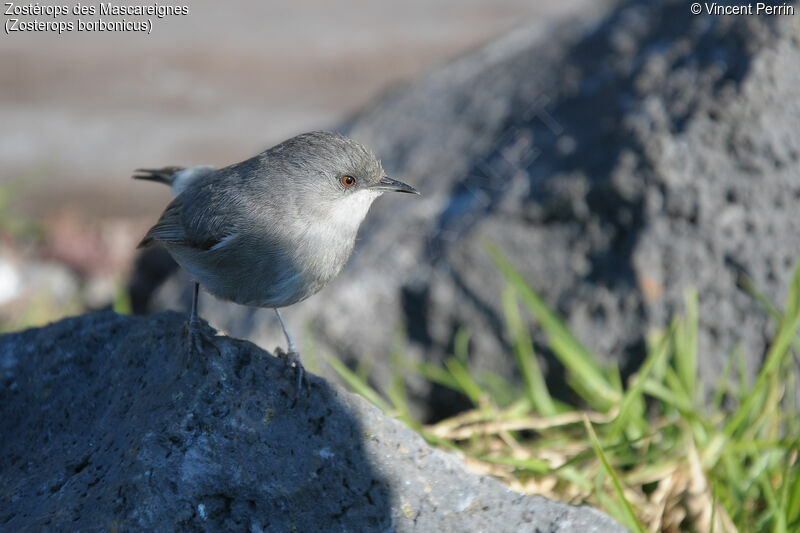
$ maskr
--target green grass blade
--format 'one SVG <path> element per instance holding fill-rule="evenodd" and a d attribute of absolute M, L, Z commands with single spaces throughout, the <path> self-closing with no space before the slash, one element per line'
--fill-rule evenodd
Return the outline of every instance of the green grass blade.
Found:
<path fill-rule="evenodd" d="M 114 296 L 112 307 L 113 311 L 119 314 L 128 315 L 132 315 L 132 305 L 129 292 L 127 288 L 124 284 L 115 281 Z"/>
<path fill-rule="evenodd" d="M 520 459 L 510 456 L 481 456 L 479 459 L 486 462 L 511 466 L 518 470 L 520 470 L 537 474 L 549 474 L 552 470 L 546 461 L 534 458 Z"/>
<path fill-rule="evenodd" d="M 714 533 L 715 531 L 716 516 L 718 501 L 717 490 L 717 486 L 715 483 L 712 487 L 712 506 L 710 520 L 710 533 Z"/>
<path fill-rule="evenodd" d="M 774 340 L 768 352 L 763 366 L 758 375 L 751 391 L 746 395 L 737 411 L 725 428 L 725 434 L 732 435 L 750 415 L 751 411 L 758 401 L 763 398 L 768 378 L 778 371 L 783 361 L 789 353 L 789 346 L 795 336 L 800 323 L 800 264 L 795 270 L 785 307 L 785 312 Z"/>
<path fill-rule="evenodd" d="M 458 389 L 464 393 L 477 408 L 482 398 L 486 395 L 480 385 L 473 379 L 468 370 L 457 358 L 452 357 L 445 360 L 445 366 L 458 385 Z"/>
<path fill-rule="evenodd" d="M 461 326 L 456 333 L 454 339 L 454 354 L 457 360 L 466 367 L 469 365 L 469 345 L 471 334 L 467 328 Z"/>
<path fill-rule="evenodd" d="M 365 380 L 350 369 L 335 357 L 325 354 L 325 358 L 327 362 L 342 378 L 350 387 L 353 391 L 359 394 L 378 407 L 385 413 L 392 413 L 392 408 L 373 388 L 369 386 Z"/>
<path fill-rule="evenodd" d="M 779 488 L 779 499 L 777 507 L 777 511 L 779 514 L 780 526 L 784 529 L 781 531 L 787 531 L 790 522 L 788 502 L 789 500 L 789 492 L 791 469 L 789 462 L 789 453 L 787 453 L 784 459 L 785 468 L 782 473 L 782 480 L 783 482 Z"/>
<path fill-rule="evenodd" d="M 507 407 L 523 399 L 526 406 L 526 412 L 530 407 L 529 402 L 525 396 L 519 392 L 519 387 L 511 384 L 508 380 L 496 373 L 489 370 L 482 370 L 477 380 L 482 386 L 484 390 L 492 399 L 497 406 L 503 408 Z"/>
<path fill-rule="evenodd" d="M 786 500 L 785 511 L 788 525 L 800 525 L 800 468 L 797 464 L 791 465 L 787 457 L 787 464 L 783 478 L 786 489 Z M 796 443 L 794 448 L 796 454 L 800 443 Z"/>
<path fill-rule="evenodd" d="M 414 364 L 412 370 L 416 372 L 428 380 L 459 392 L 463 392 L 459 384 L 446 369 L 424 361 Z"/>
<path fill-rule="evenodd" d="M 558 412 L 548 390 L 543 376 L 539 367 L 528 330 L 521 318 L 514 293 L 510 286 L 507 286 L 503 293 L 503 300 L 506 322 L 517 364 L 524 382 L 526 395 L 537 412 L 542 415 L 549 416 Z"/>
<path fill-rule="evenodd" d="M 714 395 L 711 404 L 711 408 L 712 412 L 719 410 L 729 385 L 730 380 L 734 365 L 734 361 L 737 357 L 737 353 L 741 351 L 742 347 L 741 343 L 738 343 L 731 352 L 728 357 L 725 369 L 719 378 L 715 387 Z"/>
<path fill-rule="evenodd" d="M 782 318 L 782 313 L 778 307 L 774 305 L 756 285 L 752 279 L 743 272 L 738 275 L 738 283 L 747 294 L 762 306 L 765 311 L 778 323 Z"/>
<path fill-rule="evenodd" d="M 685 393 L 693 400 L 696 390 L 695 384 L 697 373 L 698 314 L 698 301 L 696 291 L 689 291 L 685 298 L 686 316 L 680 323 L 675 335 L 675 364 L 677 373 L 684 388 Z"/>
<path fill-rule="evenodd" d="M 653 380 L 646 380 L 643 386 L 645 392 L 650 396 L 660 401 L 666 406 L 674 408 L 682 412 L 689 412 L 693 407 L 687 402 L 685 397 L 679 395 L 666 386 L 661 382 Z"/>
<path fill-rule="evenodd" d="M 572 483 L 585 490 L 592 490 L 593 485 L 583 470 L 572 466 L 563 466 L 556 469 L 555 474 L 559 479 Z"/>
<path fill-rule="evenodd" d="M 762 472 L 758 477 L 758 483 L 767 503 L 767 508 L 762 516 L 762 521 L 766 523 L 771 521 L 773 524 L 772 533 L 787 533 L 784 517 L 778 506 L 778 497 L 769 481 L 765 472 Z"/>
<path fill-rule="evenodd" d="M 621 391 L 613 386 L 607 378 L 594 355 L 589 352 L 569 331 L 565 325 L 548 307 L 544 302 L 530 287 L 522 276 L 494 245 L 490 245 L 489 250 L 495 263 L 505 278 L 517 293 L 519 298 L 537 320 L 549 338 L 551 347 L 564 366 L 575 375 L 576 381 L 581 385 L 583 398 L 597 409 L 605 411 L 620 399 Z"/>
<path fill-rule="evenodd" d="M 615 442 L 626 429 L 635 430 L 634 438 L 638 437 L 645 428 L 647 422 L 644 416 L 644 400 L 643 393 L 645 385 L 652 370 L 666 358 L 668 354 L 669 339 L 665 336 L 654 351 L 649 354 L 641 368 L 637 373 L 632 384 L 624 396 L 620 405 L 618 415 L 611 424 L 610 439 Z M 631 415 L 635 415 L 635 421 Z"/>
<path fill-rule="evenodd" d="M 781 321 L 783 316 L 782 312 L 765 296 L 763 292 L 758 289 L 752 279 L 742 272 L 739 276 L 739 283 L 744 291 L 759 303 L 778 324 Z M 793 339 L 793 346 L 797 354 L 800 354 L 800 334 Z"/>
<path fill-rule="evenodd" d="M 403 356 L 402 352 L 398 350 L 394 350 L 391 356 L 391 381 L 388 389 L 387 394 L 399 418 L 403 420 L 414 429 L 419 430 L 421 425 L 411 414 L 407 399 L 405 384 L 402 368 L 402 362 Z"/>
<path fill-rule="evenodd" d="M 588 418 L 584 416 L 584 425 L 588 434 L 595 453 L 601 462 L 606 473 L 610 478 L 618 499 L 622 503 L 623 515 L 619 518 L 624 518 L 624 525 L 629 528 L 639 533 L 645 533 L 645 528 L 639 521 L 630 503 L 625 496 L 623 488 L 620 480 L 610 463 Z"/>

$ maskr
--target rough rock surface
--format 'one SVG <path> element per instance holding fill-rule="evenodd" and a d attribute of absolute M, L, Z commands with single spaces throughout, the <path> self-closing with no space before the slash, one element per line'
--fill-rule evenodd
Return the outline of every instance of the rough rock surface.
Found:
<path fill-rule="evenodd" d="M 211 351 L 183 366 L 181 329 L 186 316 L 175 313 L 135 318 L 102 312 L 65 320 L 44 328 L 0 336 L 0 411 L 4 424 L 0 453 L 0 530 L 7 531 L 321 531 L 531 531 L 544 532 L 623 531 L 601 512 L 512 493 L 495 480 L 466 472 L 460 458 L 429 447 L 421 438 L 358 397 L 311 376 L 309 395 L 295 398 L 294 382 L 283 363 L 246 341 L 215 337 L 219 353 Z"/>
<path fill-rule="evenodd" d="M 422 199 L 388 198 L 378 200 L 361 231 L 361 242 L 348 269 L 328 290 L 285 313 L 295 326 L 305 325 L 317 344 L 354 359 L 373 355 L 378 385 L 389 380 L 387 339 L 402 330 L 410 341 L 404 356 L 437 361 L 450 351 L 454 334 L 462 326 L 472 331 L 471 356 L 475 367 L 514 377 L 516 371 L 507 346 L 499 297 L 504 286 L 486 251 L 486 241 L 494 241 L 590 348 L 629 371 L 635 369 L 643 354 L 645 335 L 681 310 L 685 291 L 696 287 L 700 303 L 701 375 L 714 383 L 735 345 L 741 341 L 751 373 L 759 366 L 772 330 L 766 311 L 740 288 L 744 273 L 772 302 L 781 303 L 800 249 L 800 178 L 800 68 L 800 19 L 796 16 L 693 16 L 684 0 L 656 2 L 636 1 L 547 34 L 524 28 L 433 72 L 416 83 L 387 94 L 342 129 L 370 146 L 382 157 L 386 170 L 423 191 Z M 265 330 L 251 311 L 207 302 L 206 317 L 234 335 L 274 343 L 281 340 L 277 329 Z M 451 396 L 437 396 L 423 382 L 411 380 L 419 411 L 437 419 L 454 409 Z M 175 287 L 189 287 L 183 282 L 165 290 L 157 307 L 176 307 Z M 560 376 L 557 365 L 550 357 L 551 378 Z"/>

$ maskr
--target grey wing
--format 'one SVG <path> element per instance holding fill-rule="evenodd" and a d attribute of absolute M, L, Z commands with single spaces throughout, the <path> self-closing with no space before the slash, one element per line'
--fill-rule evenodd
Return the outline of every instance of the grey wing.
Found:
<path fill-rule="evenodd" d="M 236 232 L 225 224 L 225 219 L 216 212 L 214 203 L 205 206 L 196 195 L 181 194 L 172 201 L 165 210 L 158 222 L 149 230 L 137 247 L 142 248 L 158 242 L 202 250 L 208 250 L 219 244 Z M 193 211 L 186 208 L 190 206 L 194 206 Z"/>

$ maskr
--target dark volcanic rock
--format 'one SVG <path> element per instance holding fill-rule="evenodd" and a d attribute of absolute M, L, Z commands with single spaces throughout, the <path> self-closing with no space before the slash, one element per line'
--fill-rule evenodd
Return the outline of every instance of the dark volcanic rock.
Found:
<path fill-rule="evenodd" d="M 751 373 L 759 366 L 772 329 L 765 309 L 738 287 L 745 274 L 774 302 L 781 302 L 800 249 L 800 148 L 800 48 L 797 16 L 692 16 L 685 1 L 634 1 L 582 26 L 561 27 L 544 36 L 536 29 L 521 29 L 382 98 L 343 129 L 375 149 L 389 172 L 423 191 L 422 199 L 388 198 L 378 200 L 361 231 L 361 241 L 351 264 L 331 288 L 287 312 L 292 323 L 308 325 L 317 343 L 351 360 L 374 356 L 376 381 L 383 386 L 389 381 L 387 340 L 400 329 L 410 341 L 403 351 L 407 359 L 439 360 L 450 351 L 454 333 L 463 326 L 473 333 L 470 353 L 474 367 L 513 377 L 517 373 L 507 345 L 499 296 L 504 285 L 488 256 L 485 243 L 495 242 L 589 347 L 629 372 L 641 361 L 646 334 L 680 311 L 686 289 L 697 288 L 700 302 L 701 375 L 713 384 L 735 345 L 741 340 Z M 208 303 L 205 316 L 234 335 L 280 342 L 278 329 L 265 333 L 254 324 L 251 311 Z M 433 395 L 425 383 L 411 380 L 419 411 L 436 418 L 453 411 L 452 397 Z M 175 285 L 163 293 L 160 306 L 176 306 Z"/>
<path fill-rule="evenodd" d="M 0 454 L 0 530 L 7 531 L 365 531 L 619 531 L 623 530 L 602 513 L 512 493 L 495 480 L 465 472 L 461 459 L 429 447 L 418 436 L 361 399 L 311 376 L 310 395 L 294 399 L 293 379 L 286 375 L 284 364 L 248 342 L 216 337 L 218 351 L 194 359 L 187 370 L 181 363 L 183 314 L 169 313 L 136 319 L 103 312 L 65 320 L 45 328 L 0 336 L 1 389 L 0 412 L 4 425 Z"/>

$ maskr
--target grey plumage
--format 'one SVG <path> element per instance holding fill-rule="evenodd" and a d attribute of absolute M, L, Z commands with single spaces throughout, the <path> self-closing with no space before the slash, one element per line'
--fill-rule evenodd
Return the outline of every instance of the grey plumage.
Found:
<path fill-rule="evenodd" d="M 139 247 L 162 243 L 175 259 L 207 290 L 218 297 L 246 305 L 279 308 L 298 302 L 319 291 L 340 272 L 352 252 L 358 229 L 372 202 L 385 190 L 417 192 L 411 187 L 388 178 L 375 155 L 352 139 L 334 133 L 314 132 L 294 137 L 243 162 L 217 170 L 207 167 L 194 167 L 197 171 L 177 167 L 142 171 L 135 177 L 163 182 L 181 190 L 141 242 Z M 354 177 L 354 184 L 348 187 L 341 181 L 348 176 Z"/>

